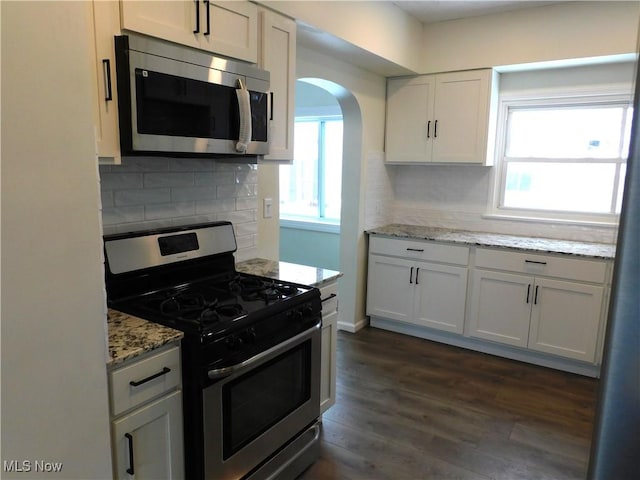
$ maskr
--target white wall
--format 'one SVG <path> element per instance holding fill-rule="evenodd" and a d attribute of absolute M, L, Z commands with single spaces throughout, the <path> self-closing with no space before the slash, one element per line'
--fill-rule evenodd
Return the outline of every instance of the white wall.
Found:
<path fill-rule="evenodd" d="M 3 478 L 55 478 L 66 479 L 111 478 L 106 365 L 107 349 L 105 338 L 106 313 L 101 253 L 99 197 L 92 114 L 92 83 L 86 2 L 2 2 L 2 273 L 2 461 L 29 461 L 35 470 L 35 461 L 62 462 L 60 473 L 11 473 L 3 471 Z"/>
<path fill-rule="evenodd" d="M 318 29 L 316 41 L 325 42 L 344 49 L 344 53 L 352 53 L 352 50 L 331 39 L 322 38 L 322 31 L 342 40 L 362 51 L 381 58 L 400 67 L 400 70 L 419 72 L 422 65 L 421 50 L 415 47 L 420 44 L 422 35 L 422 24 L 416 19 L 408 15 L 398 7 L 390 2 L 360 1 L 266 1 L 260 2 L 273 9 Z"/>
<path fill-rule="evenodd" d="M 364 318 L 365 273 L 366 269 L 366 240 L 363 232 L 366 227 L 366 212 L 370 193 L 367 189 L 367 178 L 368 165 L 371 159 L 382 159 L 384 132 L 385 90 L 385 79 L 378 75 L 371 73 L 327 55 L 305 48 L 298 48 L 297 57 L 297 78 L 315 78 L 327 80 L 343 88 L 331 92 L 337 97 L 342 109 L 345 123 L 344 130 L 345 139 L 343 165 L 343 197 L 341 218 L 342 222 L 341 230 L 342 238 L 340 247 L 341 261 L 340 269 L 344 275 L 339 282 L 341 302 L 340 322 L 343 329 L 354 330 L 360 327 Z M 360 136 L 349 139 L 353 121 L 356 115 L 363 128 L 356 133 Z M 354 156 L 355 146 L 358 153 Z"/>
<path fill-rule="evenodd" d="M 423 73 L 491 67 L 517 64 L 624 54 L 636 52 L 638 24 L 640 16 L 640 1 L 607 1 L 579 2 L 567 1 L 559 4 L 518 10 L 504 13 L 425 25 L 423 43 Z"/>

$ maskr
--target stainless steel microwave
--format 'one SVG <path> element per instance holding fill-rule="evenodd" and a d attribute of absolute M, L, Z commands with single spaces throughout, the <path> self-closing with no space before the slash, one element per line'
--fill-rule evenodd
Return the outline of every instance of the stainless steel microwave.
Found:
<path fill-rule="evenodd" d="M 120 138 L 122 155 L 143 155 L 213 157 L 236 155 L 259 156 L 269 153 L 269 120 L 272 103 L 269 87 L 270 74 L 251 65 L 213 56 L 205 52 L 138 35 L 129 34 L 115 37 Z"/>

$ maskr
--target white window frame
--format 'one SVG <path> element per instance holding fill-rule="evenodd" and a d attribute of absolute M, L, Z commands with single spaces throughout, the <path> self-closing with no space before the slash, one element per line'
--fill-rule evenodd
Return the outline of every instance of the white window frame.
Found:
<path fill-rule="evenodd" d="M 497 120 L 494 169 L 489 195 L 489 200 L 484 218 L 493 219 L 516 220 L 528 222 L 557 223 L 615 228 L 618 224 L 619 214 L 600 214 L 576 212 L 523 209 L 501 206 L 503 195 L 503 189 L 506 183 L 506 168 L 505 155 L 507 136 L 507 124 L 509 109 L 514 107 L 563 105 L 608 104 L 622 103 L 632 105 L 633 99 L 629 88 L 597 87 L 589 90 L 565 89 L 551 93 L 546 90 L 504 94 L 500 96 Z M 620 160 L 597 159 L 601 163 L 612 162 L 620 163 Z M 583 159 L 563 161 L 583 162 Z"/>
<path fill-rule="evenodd" d="M 299 216 L 281 213 L 279 221 L 281 227 L 332 233 L 340 233 L 341 218 L 333 219 L 335 218 Z M 327 114 L 301 115 L 296 117 L 295 121 L 321 123 L 331 121 L 344 121 L 342 114 Z M 321 175 L 325 167 L 325 162 L 323 157 L 319 162 L 317 175 Z M 319 135 L 319 143 L 324 142 L 324 134 Z M 319 189 L 324 185 L 320 178 L 318 178 L 319 185 Z M 319 204 L 325 196 L 319 193 Z M 319 206 L 319 214 L 323 211 Z"/>

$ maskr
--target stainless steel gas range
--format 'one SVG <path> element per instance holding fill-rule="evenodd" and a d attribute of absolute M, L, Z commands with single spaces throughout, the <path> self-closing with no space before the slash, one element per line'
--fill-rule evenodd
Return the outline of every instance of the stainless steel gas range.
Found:
<path fill-rule="evenodd" d="M 182 346 L 185 474 L 188 479 L 231 479 L 294 478 L 317 459 L 319 427 L 321 305 L 319 291 L 315 288 L 236 272 L 234 260 L 236 242 L 232 224 L 228 222 L 217 222 L 104 236 L 108 303 L 111 308 L 183 331 L 185 335 Z"/>

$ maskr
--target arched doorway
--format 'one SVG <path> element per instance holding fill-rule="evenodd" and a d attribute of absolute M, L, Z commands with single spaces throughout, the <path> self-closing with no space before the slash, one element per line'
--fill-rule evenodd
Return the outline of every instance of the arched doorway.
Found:
<path fill-rule="evenodd" d="M 332 81 L 319 78 L 300 78 L 299 82 L 314 86 L 333 96 L 339 105 L 342 115 L 342 170 L 339 235 L 339 261 L 337 270 L 343 274 L 338 283 L 340 302 L 340 309 L 339 328 L 352 332 L 356 330 L 358 275 L 358 262 L 361 249 L 359 243 L 364 240 L 359 237 L 361 201 L 362 120 L 361 111 L 356 98 L 349 90 Z"/>

